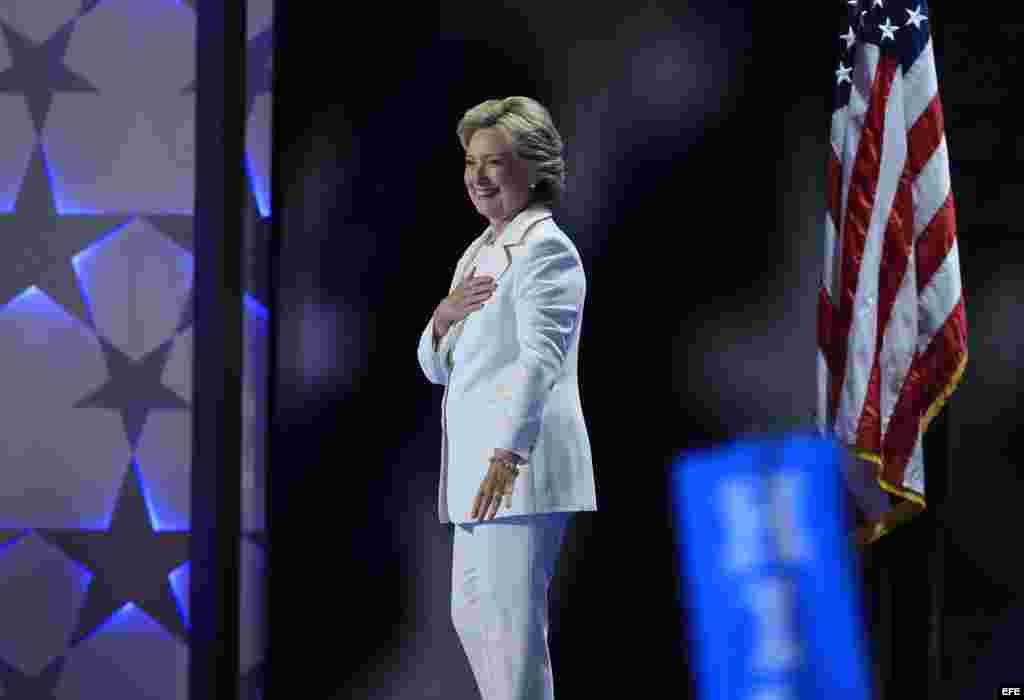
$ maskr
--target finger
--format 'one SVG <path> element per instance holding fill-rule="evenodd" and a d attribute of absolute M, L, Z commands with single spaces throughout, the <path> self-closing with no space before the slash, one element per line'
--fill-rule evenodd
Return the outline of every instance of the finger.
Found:
<path fill-rule="evenodd" d="M 476 519 L 481 500 L 483 495 L 483 488 L 481 485 L 481 488 L 478 492 L 473 504 L 470 514 L 470 519 Z"/>
<path fill-rule="evenodd" d="M 491 507 L 488 514 L 488 519 L 493 519 L 497 512 L 499 508 L 500 504 L 502 500 L 502 493 L 497 493 L 492 501 Z"/>
<path fill-rule="evenodd" d="M 484 495 L 482 506 L 478 514 L 481 520 L 488 518 L 488 513 L 492 510 L 492 506 L 496 495 L 492 490 L 487 490 Z"/>
<path fill-rule="evenodd" d="M 489 475 L 487 475 L 481 483 L 476 496 L 471 513 L 471 519 L 479 519 L 484 514 L 489 498 Z"/>
<path fill-rule="evenodd" d="M 490 289 L 495 288 L 491 286 L 493 285 L 487 284 L 468 283 L 462 287 L 462 292 L 467 294 L 471 294 Z"/>

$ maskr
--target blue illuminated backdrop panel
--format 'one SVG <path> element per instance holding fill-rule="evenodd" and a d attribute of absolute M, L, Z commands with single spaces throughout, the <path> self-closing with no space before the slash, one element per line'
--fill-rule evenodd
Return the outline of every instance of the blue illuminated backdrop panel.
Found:
<path fill-rule="evenodd" d="M 853 549 L 847 533 L 840 480 L 843 452 L 831 442 L 808 434 L 782 438 L 745 441 L 679 458 L 674 468 L 672 488 L 683 570 L 681 593 L 690 610 L 690 633 L 700 697 L 712 700 L 776 698 L 807 699 L 836 696 L 856 700 L 868 700 L 870 690 Z"/>
<path fill-rule="evenodd" d="M 187 688 L 190 491 L 195 70 L 195 10 L 192 2 L 173 0 L 10 0 L 0 5 L 0 257 L 0 416 L 3 421 L 3 485 L 0 495 L 0 698 L 184 698 Z M 265 566 L 264 460 L 268 271 L 271 77 L 273 0 L 249 0 L 246 174 L 250 183 L 246 219 L 244 323 L 242 513 L 242 660 L 239 676 L 244 698 L 261 698 L 265 644 L 263 609 Z"/>

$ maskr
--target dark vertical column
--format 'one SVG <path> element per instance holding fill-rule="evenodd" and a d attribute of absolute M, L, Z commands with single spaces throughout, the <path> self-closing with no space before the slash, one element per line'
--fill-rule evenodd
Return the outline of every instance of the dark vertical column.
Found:
<path fill-rule="evenodd" d="M 191 700 L 238 700 L 239 656 L 239 547 L 241 494 L 242 256 L 244 197 L 244 131 L 246 25 L 244 0 L 197 3 L 196 193 L 194 216 L 195 243 L 192 486 L 189 696 Z"/>
<path fill-rule="evenodd" d="M 893 601 L 892 580 L 890 576 L 890 553 L 884 550 L 877 549 L 881 543 L 877 542 L 869 546 L 876 548 L 872 556 L 874 584 L 874 611 L 873 624 L 875 629 L 877 661 L 877 672 L 880 683 L 877 687 L 877 700 L 886 700 L 893 685 L 894 650 L 892 642 L 893 638 Z M 890 533 L 884 537 L 892 537 L 895 533 Z"/>
<path fill-rule="evenodd" d="M 274 651 L 281 648 L 281 636 L 274 637 L 273 612 L 276 563 L 273 555 L 281 549 L 272 544 L 275 531 L 275 509 L 279 500 L 274 467 L 278 464 L 274 450 L 282 447 L 283 441 L 275 438 L 280 425 L 278 388 L 279 372 L 280 303 L 283 215 L 285 208 L 284 181 L 287 171 L 283 163 L 284 140 L 283 135 L 282 66 L 290 40 L 287 29 L 288 2 L 275 2 L 273 17 L 274 54 L 272 79 L 270 195 L 271 224 L 267 255 L 269 261 L 267 294 L 268 322 L 267 326 L 266 403 L 267 427 L 264 441 L 265 525 L 268 545 L 266 553 L 265 619 L 267 644 L 264 667 L 263 700 L 273 700 L 286 697 L 285 691 L 275 691 L 275 679 L 287 677 L 280 670 L 283 665 L 280 661 L 275 665 L 275 658 L 281 659 L 282 655 Z"/>
<path fill-rule="evenodd" d="M 935 419 L 929 431 L 926 455 L 926 487 L 933 526 L 928 554 L 928 587 L 929 591 L 928 630 L 928 697 L 944 697 L 944 684 L 949 682 L 945 666 L 945 583 L 947 572 L 945 564 L 947 544 L 949 507 L 948 503 L 951 457 L 951 424 L 948 406 Z"/>
<path fill-rule="evenodd" d="M 952 684 L 947 668 L 945 639 L 946 559 L 949 526 L 953 425 L 947 405 L 934 420 L 924 439 L 926 479 L 926 497 L 933 527 L 929 544 L 927 569 L 929 594 L 927 667 L 928 697 L 945 697 L 949 694 L 945 686 Z M 942 92 L 944 33 L 942 24 L 931 23 L 931 31 L 940 97 Z M 962 241 L 958 241 L 963 261 Z"/>

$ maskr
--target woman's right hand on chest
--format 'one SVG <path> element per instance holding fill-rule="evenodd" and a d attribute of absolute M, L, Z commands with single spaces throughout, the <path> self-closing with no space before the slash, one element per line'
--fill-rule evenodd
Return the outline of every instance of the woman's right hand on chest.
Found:
<path fill-rule="evenodd" d="M 435 330 L 440 335 L 444 335 L 452 324 L 460 321 L 471 313 L 481 308 L 486 301 L 492 296 L 496 288 L 496 284 L 494 278 L 490 276 L 476 276 L 476 267 L 474 267 L 445 299 L 440 302 L 434 313 Z"/>

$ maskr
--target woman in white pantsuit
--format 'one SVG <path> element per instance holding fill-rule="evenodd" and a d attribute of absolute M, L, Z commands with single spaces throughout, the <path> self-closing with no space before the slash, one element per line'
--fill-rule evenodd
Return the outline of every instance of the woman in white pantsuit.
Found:
<path fill-rule="evenodd" d="M 465 113 L 456 130 L 466 157 L 464 181 L 471 201 L 491 225 L 468 246 L 457 265 L 448 296 L 438 304 L 419 339 L 418 359 L 428 380 L 446 386 L 442 404 L 442 452 L 438 502 L 440 522 L 454 524 L 452 594 L 452 619 L 484 700 L 551 700 L 554 695 L 547 640 L 547 594 L 566 527 L 573 511 L 597 510 L 589 440 L 581 408 L 577 372 L 579 342 L 586 289 L 585 274 L 576 247 L 553 221 L 551 209 L 565 189 L 562 141 L 545 107 L 527 97 L 485 101 Z"/>

